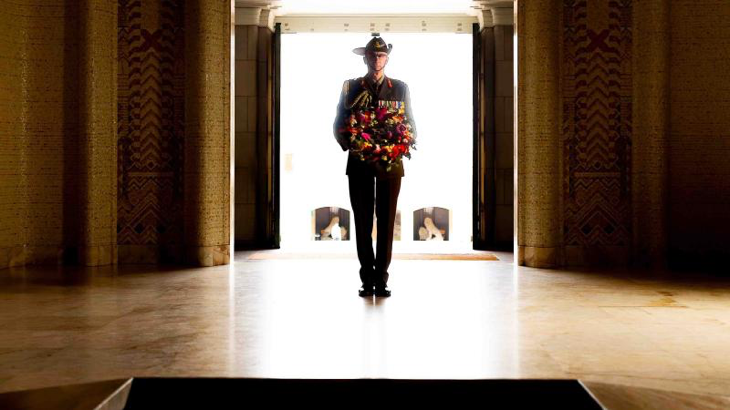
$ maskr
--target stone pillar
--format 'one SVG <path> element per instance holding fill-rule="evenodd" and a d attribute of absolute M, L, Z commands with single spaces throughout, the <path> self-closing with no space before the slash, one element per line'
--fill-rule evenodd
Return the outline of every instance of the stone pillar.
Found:
<path fill-rule="evenodd" d="M 494 123 L 495 139 L 494 150 L 495 182 L 495 227 L 494 240 L 496 245 L 500 247 L 512 247 L 514 243 L 514 209 L 513 205 L 514 165 L 514 129 L 513 125 L 514 113 L 513 37 L 514 33 L 514 9 L 510 7 L 495 7 L 491 9 L 493 17 L 494 31 Z"/>
<path fill-rule="evenodd" d="M 116 240 L 116 196 L 117 134 L 116 89 L 117 57 L 117 2 L 113 0 L 84 0 L 79 2 L 79 57 L 78 68 L 79 90 L 79 188 L 78 209 L 80 216 L 78 247 L 78 263 L 89 266 L 112 264 L 117 263 Z"/>
<path fill-rule="evenodd" d="M 29 47 L 27 36 L 17 34 L 28 32 L 27 16 L 32 14 L 33 3 L 20 4 L 6 0 L 1 0 L 0 5 L 0 34 L 4 38 L 0 43 L 0 74 L 4 78 L 0 83 L 0 138 L 0 171 L 2 175 L 0 182 L 0 269 L 15 266 L 23 266 L 26 262 L 26 245 L 28 241 L 28 225 L 29 203 L 28 192 L 29 167 L 32 163 L 28 158 L 31 141 L 30 128 L 28 122 L 30 111 L 28 93 L 28 82 L 32 77 L 33 59 L 32 51 L 40 47 Z M 46 93 L 56 95 L 55 90 L 47 90 Z M 54 45 L 62 44 L 45 41 Z"/>
<path fill-rule="evenodd" d="M 270 246 L 273 240 L 274 227 L 273 214 L 273 151 L 273 82 L 274 69 L 272 57 L 273 23 L 274 17 L 273 10 L 263 7 L 236 7 L 236 34 L 239 45 L 236 51 L 236 105 L 235 114 L 238 119 L 236 131 L 236 159 L 235 163 L 236 175 L 236 242 L 240 247 Z"/>
<path fill-rule="evenodd" d="M 184 218 L 186 261 L 194 265 L 209 266 L 229 263 L 231 255 L 232 162 L 231 155 L 232 141 L 231 124 L 231 70 L 233 27 L 233 6 L 230 0 L 191 0 L 186 2 L 185 19 L 185 59 L 186 65 L 184 191 L 185 195 Z"/>
<path fill-rule="evenodd" d="M 635 264 L 663 267 L 666 261 L 667 233 L 667 181 L 669 89 L 669 0 L 664 0 L 634 2 L 633 39 L 633 138 L 631 152 L 632 227 L 633 233 L 632 259 Z"/>
<path fill-rule="evenodd" d="M 517 147 L 518 169 L 518 254 L 517 259 L 519 264 L 534 267 L 554 267 L 563 264 L 561 228 L 562 224 L 561 209 L 561 188 L 562 184 L 560 146 L 560 13 L 561 5 L 558 0 L 517 0 L 518 68 L 517 85 L 518 97 L 518 143 Z"/>
<path fill-rule="evenodd" d="M 118 3 L 112 0 L 86 0 L 69 2 L 50 0 L 48 1 L 0 2 L 0 30 L 9 40 L 1 45 L 2 61 L 0 72 L 9 80 L 0 86 L 4 99 L 0 121 L 9 123 L 0 127 L 0 134 L 9 139 L 1 144 L 0 154 L 4 176 L 0 189 L 0 218 L 6 224 L 0 224 L 0 268 L 28 264 L 57 264 L 63 262 L 93 266 L 116 263 L 116 77 L 117 61 L 116 32 Z"/>
<path fill-rule="evenodd" d="M 273 24 L 273 10 L 263 9 L 261 15 L 258 30 L 258 39 L 256 63 L 256 97 L 257 101 L 256 116 L 256 153 L 258 160 L 256 182 L 256 223 L 255 227 L 256 239 L 260 246 L 271 247 L 275 241 L 274 234 L 273 208 L 274 196 L 274 168 L 273 161 L 274 149 L 273 126 L 273 81 L 274 69 L 272 56 Z"/>
<path fill-rule="evenodd" d="M 478 141 L 479 157 L 479 164 L 473 164 L 479 167 L 479 233 L 480 237 L 474 240 L 482 243 L 489 248 L 493 248 L 495 244 L 496 203 L 495 152 L 495 52 L 495 28 L 493 22 L 491 10 L 484 9 L 478 14 L 480 30 L 479 37 L 481 59 L 480 63 L 479 86 L 480 120 Z"/>
<path fill-rule="evenodd" d="M 256 86 L 259 25 L 261 14 L 261 7 L 236 7 L 236 18 L 235 88 L 235 164 L 235 239 L 237 246 L 252 247 L 256 241 L 256 179 L 259 159 L 256 152 L 257 108 Z"/>

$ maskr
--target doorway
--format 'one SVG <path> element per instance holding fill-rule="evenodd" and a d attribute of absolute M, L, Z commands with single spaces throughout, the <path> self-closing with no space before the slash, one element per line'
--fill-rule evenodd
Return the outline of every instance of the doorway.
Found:
<path fill-rule="evenodd" d="M 380 33 L 385 41 L 394 45 L 385 72 L 387 76 L 405 81 L 410 88 L 414 119 L 418 128 L 418 142 L 410 160 L 404 159 L 405 174 L 399 198 L 393 248 L 395 252 L 468 251 L 472 249 L 473 203 L 473 48 L 471 35 L 451 33 Z M 334 140 L 332 128 L 343 80 L 363 76 L 367 70 L 361 57 L 351 52 L 353 48 L 364 45 L 370 38 L 369 33 L 284 33 L 280 41 L 280 143 L 279 148 L 280 246 L 288 249 L 316 246 L 322 249 L 351 249 L 355 229 L 348 192 L 348 180 L 345 174 L 347 155 Z"/>

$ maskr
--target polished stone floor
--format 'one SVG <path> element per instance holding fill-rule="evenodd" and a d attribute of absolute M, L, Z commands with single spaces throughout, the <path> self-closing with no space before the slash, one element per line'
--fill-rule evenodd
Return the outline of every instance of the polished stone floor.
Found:
<path fill-rule="evenodd" d="M 500 261 L 393 259 L 390 268 L 391 298 L 359 298 L 358 260 L 352 258 L 248 260 L 251 252 L 238 252 L 235 264 L 206 268 L 181 268 L 140 265 L 93 268 L 42 266 L 0 270 L 0 392 L 136 376 L 206 376 L 300 378 L 567 378 L 717 395 L 730 393 L 730 277 L 621 271 L 543 270 L 513 266 L 510 254 L 498 254 Z"/>

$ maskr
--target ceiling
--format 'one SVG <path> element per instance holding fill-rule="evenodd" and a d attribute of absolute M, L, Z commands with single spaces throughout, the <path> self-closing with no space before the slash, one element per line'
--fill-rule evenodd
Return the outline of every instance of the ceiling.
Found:
<path fill-rule="evenodd" d="M 361 0 L 236 0 L 236 7 L 261 7 L 273 10 L 276 16 L 297 15 L 329 15 L 333 14 L 346 15 L 405 15 L 446 14 L 477 15 L 481 9 L 490 9 L 496 7 L 512 7 L 513 0 L 369 0 L 365 1 Z"/>
<path fill-rule="evenodd" d="M 256 24 L 273 28 L 275 23 L 281 23 L 282 33 L 316 32 L 436 32 L 471 33 L 473 24 L 478 23 L 479 27 L 490 26 L 497 24 L 512 24 L 513 16 L 513 0 L 318 0 L 236 0 L 236 25 Z"/>

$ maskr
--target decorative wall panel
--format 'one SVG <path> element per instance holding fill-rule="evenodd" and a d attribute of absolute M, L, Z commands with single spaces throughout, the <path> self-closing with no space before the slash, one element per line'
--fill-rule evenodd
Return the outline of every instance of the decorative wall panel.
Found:
<path fill-rule="evenodd" d="M 564 200 L 563 242 L 566 247 L 577 246 L 583 250 L 615 247 L 620 253 L 630 245 L 631 230 L 630 160 L 632 128 L 632 75 L 631 71 L 632 49 L 632 0 L 593 1 L 581 0 L 564 0 L 562 14 L 562 121 Z M 572 255 L 568 252 L 568 264 Z"/>
<path fill-rule="evenodd" d="M 157 258 L 157 249 L 179 249 L 183 244 L 183 190 L 185 87 L 184 0 L 145 1 L 139 0 L 119 0 L 118 51 L 119 51 L 118 98 L 118 244 L 123 245 L 146 245 L 148 249 L 137 247 L 135 251 L 119 252 L 128 260 Z"/>
<path fill-rule="evenodd" d="M 562 262 L 562 219 L 561 124 L 560 74 L 561 64 L 560 55 L 561 45 L 560 0 L 517 0 L 517 20 L 518 43 L 517 82 L 518 108 L 517 112 L 518 142 L 515 148 L 517 152 L 518 218 L 518 235 L 517 263 L 544 268 L 559 266 Z"/>

